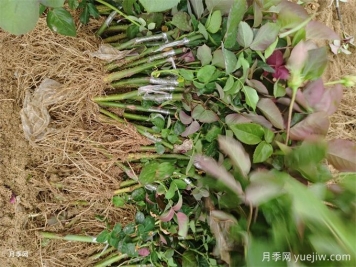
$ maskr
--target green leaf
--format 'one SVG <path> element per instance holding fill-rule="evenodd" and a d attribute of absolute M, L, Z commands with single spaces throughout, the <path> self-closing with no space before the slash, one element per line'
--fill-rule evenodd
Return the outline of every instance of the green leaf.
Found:
<path fill-rule="evenodd" d="M 230 74 L 231 73 L 237 69 L 237 60 L 236 55 L 232 52 L 224 48 L 221 50 L 223 51 L 223 55 L 225 63 L 225 66 L 226 74 Z"/>
<path fill-rule="evenodd" d="M 315 80 L 320 77 L 323 73 L 327 65 L 328 60 L 327 51 L 325 47 L 320 47 L 322 48 L 313 49 L 308 51 L 308 54 L 306 62 L 304 67 L 302 73 L 304 80 Z"/>
<path fill-rule="evenodd" d="M 108 240 L 109 236 L 110 236 L 110 232 L 108 230 L 104 230 L 96 237 L 96 241 L 100 243 L 102 243 Z"/>
<path fill-rule="evenodd" d="M 76 36 L 76 30 L 73 18 L 69 12 L 63 8 L 55 8 L 51 10 L 50 10 L 47 15 L 47 24 L 49 28 L 53 31 L 63 35 L 72 36 Z"/>
<path fill-rule="evenodd" d="M 259 143 L 254 152 L 253 157 L 253 163 L 258 163 L 266 161 L 272 154 L 273 153 L 273 149 L 272 145 L 264 141 L 260 142 L 262 143 Z"/>
<path fill-rule="evenodd" d="M 278 80 L 274 83 L 273 88 L 273 94 L 275 98 L 282 97 L 286 95 L 286 88 L 279 83 Z"/>
<path fill-rule="evenodd" d="M 186 32 L 192 31 L 192 27 L 189 24 L 190 17 L 189 16 L 186 12 L 177 12 L 173 17 L 171 23 L 179 29 L 183 31 L 188 31 Z"/>
<path fill-rule="evenodd" d="M 125 206 L 126 202 L 126 199 L 120 196 L 117 195 L 113 197 L 112 200 L 114 206 L 117 207 L 121 207 Z"/>
<path fill-rule="evenodd" d="M 249 105 L 255 112 L 257 104 L 259 100 L 259 98 L 257 92 L 254 88 L 248 86 L 244 86 L 242 89 L 245 95 L 245 99 L 248 106 Z"/>
<path fill-rule="evenodd" d="M 116 223 L 112 231 L 113 234 L 116 235 L 117 235 L 122 231 L 122 227 L 120 223 Z"/>
<path fill-rule="evenodd" d="M 94 4 L 90 3 L 87 3 L 87 4 L 89 11 L 90 15 L 94 18 L 99 18 L 100 16 L 99 12 Z"/>
<path fill-rule="evenodd" d="M 193 81 L 194 77 L 194 72 L 191 70 L 183 69 L 179 69 L 179 74 L 185 79 L 183 80 L 189 81 Z"/>
<path fill-rule="evenodd" d="M 48 7 L 52 7 L 54 8 L 59 7 L 63 7 L 65 0 L 39 0 L 41 4 L 42 4 Z"/>
<path fill-rule="evenodd" d="M 89 9 L 88 5 L 84 5 L 84 7 L 81 12 L 80 17 L 80 22 L 83 24 L 87 24 L 89 21 Z"/>
<path fill-rule="evenodd" d="M 202 66 L 208 65 L 211 62 L 212 58 L 211 48 L 205 44 L 203 45 L 198 47 L 197 52 L 197 57 L 201 62 Z"/>
<path fill-rule="evenodd" d="M 142 224 L 144 222 L 145 218 L 145 216 L 143 212 L 139 211 L 138 211 L 135 216 L 135 220 L 137 224 Z"/>
<path fill-rule="evenodd" d="M 211 79 L 216 70 L 216 67 L 211 65 L 206 65 L 198 70 L 197 75 L 197 79 L 201 82 L 205 84 L 212 80 Z"/>
<path fill-rule="evenodd" d="M 0 17 L 0 27 L 9 32 L 13 34 L 19 35 L 20 34 L 24 34 L 32 30 L 36 25 L 37 21 L 39 17 L 39 4 L 38 0 L 29 0 L 25 1 L 11 0 L 1 0 Z"/>
<path fill-rule="evenodd" d="M 264 138 L 267 143 L 272 143 L 274 139 L 275 135 L 272 131 L 266 128 L 264 128 L 265 133 Z"/>
<path fill-rule="evenodd" d="M 200 32 L 204 37 L 207 41 L 209 35 L 205 27 L 202 23 L 199 22 L 198 27 L 199 34 Z"/>
<path fill-rule="evenodd" d="M 216 50 L 213 53 L 212 65 L 213 65 L 220 68 L 225 69 L 225 62 L 223 54 L 223 51 L 220 49 Z"/>
<path fill-rule="evenodd" d="M 243 123 L 239 124 L 230 124 L 228 125 L 231 130 L 232 130 L 236 138 L 240 141 L 245 144 L 251 145 L 255 145 L 261 142 L 264 135 L 264 128 L 261 126 L 257 124 L 249 123 Z"/>
<path fill-rule="evenodd" d="M 130 223 L 128 224 L 124 227 L 122 231 L 127 235 L 133 234 L 135 231 L 135 225 L 134 223 Z"/>
<path fill-rule="evenodd" d="M 235 45 L 237 36 L 240 29 L 239 25 L 243 18 L 243 17 L 247 10 L 247 4 L 246 0 L 234 0 L 229 13 L 227 24 L 227 29 L 224 44 L 225 47 L 230 49 Z M 236 30 L 239 26 L 239 30 L 237 32 Z M 252 33 L 252 37 L 253 39 L 253 35 Z"/>
<path fill-rule="evenodd" d="M 156 182 L 156 181 L 160 181 L 168 178 L 172 175 L 175 169 L 175 168 L 171 163 L 167 162 L 160 163 L 156 162 L 151 162 L 143 167 L 139 176 L 139 181 L 144 185 Z"/>
<path fill-rule="evenodd" d="M 159 12 L 165 11 L 174 7 L 177 6 L 180 1 L 181 0 L 168 0 L 170 1 L 164 0 L 153 0 L 155 1 L 149 0 L 139 0 L 139 1 L 148 13 Z"/>
<path fill-rule="evenodd" d="M 177 190 L 178 189 L 175 183 L 172 182 L 170 185 L 169 189 L 168 190 L 165 195 L 165 198 L 168 199 L 168 200 L 173 198 L 175 194 L 175 193 Z"/>
<path fill-rule="evenodd" d="M 211 33 L 215 33 L 219 31 L 221 26 L 222 18 L 221 11 L 219 10 L 215 10 L 214 12 L 210 14 L 207 21 L 205 25 L 207 31 Z"/>
<path fill-rule="evenodd" d="M 197 105 L 192 112 L 192 118 L 193 118 L 200 121 L 200 122 L 207 123 L 211 123 L 219 120 L 219 118 L 216 113 L 210 110 L 206 110 L 202 105 Z"/>
<path fill-rule="evenodd" d="M 269 23 L 264 24 L 258 31 L 253 41 L 250 46 L 251 50 L 261 51 L 265 51 L 270 45 L 274 43 L 278 35 L 280 29 L 278 25 L 275 23 L 267 22 Z"/>
<path fill-rule="evenodd" d="M 68 0 L 68 4 L 70 9 L 74 10 L 75 9 L 79 6 L 79 1 L 77 0 Z"/>
<path fill-rule="evenodd" d="M 237 42 L 242 46 L 245 48 L 249 47 L 253 40 L 253 32 L 251 28 L 246 22 L 242 21 L 239 25 L 238 27 L 237 36 Z"/>
<path fill-rule="evenodd" d="M 212 128 L 208 130 L 207 134 L 205 136 L 205 140 L 208 140 L 206 141 L 211 142 L 217 138 L 220 133 L 221 135 L 222 129 L 215 125 L 214 124 Z"/>
<path fill-rule="evenodd" d="M 132 201 L 133 200 L 137 202 L 145 200 L 146 194 L 146 192 L 144 188 L 137 188 L 139 189 L 135 189 L 131 194 Z"/>
<path fill-rule="evenodd" d="M 264 53 L 264 57 L 266 58 L 270 57 L 273 53 L 278 43 L 279 39 L 278 36 L 275 41 L 266 49 Z"/>
<path fill-rule="evenodd" d="M 125 13 L 125 14 L 129 15 L 133 15 L 135 14 L 134 9 L 134 4 L 135 4 L 137 0 L 123 0 L 122 5 L 123 9 Z"/>
<path fill-rule="evenodd" d="M 190 267 L 199 266 L 196 256 L 196 253 L 192 251 L 186 250 L 182 255 L 182 267 Z"/>

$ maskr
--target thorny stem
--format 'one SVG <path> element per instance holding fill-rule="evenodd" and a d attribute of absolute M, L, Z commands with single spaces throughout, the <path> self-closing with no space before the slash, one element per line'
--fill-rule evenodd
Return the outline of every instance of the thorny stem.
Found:
<path fill-rule="evenodd" d="M 120 33 L 122 34 L 116 34 L 112 36 L 108 37 L 104 39 L 103 40 L 104 43 L 109 43 L 114 42 L 125 39 L 128 36 L 124 33 Z"/>
<path fill-rule="evenodd" d="M 119 255 L 115 255 L 115 256 L 108 259 L 106 259 L 97 263 L 97 264 L 93 266 L 95 267 L 102 267 L 111 266 L 111 264 L 127 258 L 129 258 L 130 257 L 126 254 L 123 254 Z"/>
<path fill-rule="evenodd" d="M 122 188 L 117 190 L 115 190 L 113 194 L 116 195 L 124 193 L 126 193 L 134 191 L 134 190 L 142 187 L 144 186 L 140 184 L 136 184 L 138 185 L 134 185 L 129 187 Z"/>
<path fill-rule="evenodd" d="M 85 242 L 92 243 L 97 243 L 96 238 L 94 237 L 88 236 L 70 235 L 66 235 L 64 236 L 60 234 L 48 232 L 39 232 L 39 233 L 42 238 L 53 239 L 71 241 Z"/>
<path fill-rule="evenodd" d="M 104 76 L 104 82 L 108 82 L 108 83 L 112 82 L 116 80 L 119 80 L 123 78 L 129 77 L 136 74 L 141 72 L 145 70 L 151 69 L 169 62 L 169 59 L 165 59 L 162 59 L 151 62 L 144 65 L 134 67 L 130 69 L 127 69 L 120 71 L 108 74 L 105 78 Z"/>
<path fill-rule="evenodd" d="M 133 20 L 128 16 L 115 7 L 108 3 L 102 0 L 95 0 L 98 2 L 110 8 L 115 11 L 123 17 L 128 20 L 132 23 L 138 26 L 140 26 L 140 24 L 134 20 Z"/>
<path fill-rule="evenodd" d="M 288 145 L 290 133 L 290 129 L 292 116 L 293 109 L 296 98 L 296 96 L 298 88 L 292 88 L 292 95 L 291 102 L 289 108 L 288 116 L 287 127 L 287 134 L 285 144 Z"/>
<path fill-rule="evenodd" d="M 146 108 L 141 106 L 130 104 L 124 104 L 116 102 L 96 102 L 101 106 L 114 107 L 136 111 L 148 112 L 159 113 L 166 115 L 174 115 L 175 113 L 176 112 L 172 110 L 168 110 L 157 108 Z"/>

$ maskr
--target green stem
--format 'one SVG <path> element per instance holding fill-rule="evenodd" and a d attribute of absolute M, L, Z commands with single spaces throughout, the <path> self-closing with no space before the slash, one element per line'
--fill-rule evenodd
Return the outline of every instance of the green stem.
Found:
<path fill-rule="evenodd" d="M 134 185 L 129 187 L 122 188 L 117 190 L 115 190 L 113 194 L 116 195 L 124 193 L 126 193 L 134 191 L 134 190 L 142 187 L 144 186 L 140 184 L 136 184 L 138 185 Z"/>
<path fill-rule="evenodd" d="M 124 111 L 123 116 L 124 118 L 140 121 L 150 121 L 150 118 L 146 116 L 136 114 L 126 113 Z"/>
<path fill-rule="evenodd" d="M 133 99 L 137 97 L 138 96 L 138 92 L 136 89 L 135 91 L 131 91 L 126 93 L 109 95 L 108 96 L 94 97 L 92 100 L 95 102 L 100 102 L 115 101 L 119 101 L 129 99 Z"/>
<path fill-rule="evenodd" d="M 287 127 L 287 134 L 285 144 L 288 145 L 289 141 L 290 133 L 290 129 L 292 117 L 293 110 L 294 104 L 296 100 L 296 96 L 298 89 L 299 88 L 292 88 L 292 95 L 291 102 L 289 108 L 288 116 Z"/>
<path fill-rule="evenodd" d="M 168 62 L 168 59 L 165 58 L 165 59 L 158 60 L 148 63 L 144 65 L 134 67 L 130 69 L 126 69 L 121 71 L 115 72 L 110 74 L 103 78 L 104 82 L 110 83 L 116 80 L 119 80 L 123 78 L 129 77 L 136 74 L 149 69 L 160 66 Z"/>
<path fill-rule="evenodd" d="M 127 124 L 127 122 L 115 114 L 112 113 L 104 109 L 101 109 L 100 107 L 99 112 L 102 112 L 100 113 L 104 114 L 110 118 L 121 123 Z M 155 133 L 155 131 L 151 128 L 146 127 L 141 125 L 137 125 L 133 123 L 129 123 L 132 125 L 138 130 L 145 131 L 143 132 Z"/>
<path fill-rule="evenodd" d="M 156 152 L 156 147 L 154 146 L 140 146 L 139 151 L 146 152 Z"/>
<path fill-rule="evenodd" d="M 101 261 L 94 265 L 94 267 L 102 267 L 111 266 L 111 264 L 127 258 L 129 258 L 130 257 L 126 254 L 123 254 L 119 255 L 115 255 L 115 256 L 108 259 L 106 259 L 102 261 Z"/>
<path fill-rule="evenodd" d="M 56 233 L 46 232 L 39 232 L 39 233 L 42 238 L 53 239 L 71 241 L 85 242 L 92 243 L 97 243 L 95 237 L 86 236 L 72 235 L 66 235 L 64 236 Z"/>
<path fill-rule="evenodd" d="M 117 82 L 111 84 L 112 87 L 117 88 L 136 88 L 141 86 L 150 84 L 150 81 L 151 77 L 141 77 L 137 78 L 132 78 L 121 80 Z"/>
<path fill-rule="evenodd" d="M 120 24 L 116 25 L 113 25 L 108 27 L 105 31 L 105 33 L 109 33 L 124 32 L 127 30 L 130 25 L 126 24 Z"/>
<path fill-rule="evenodd" d="M 146 108 L 141 106 L 129 104 L 124 104 L 116 102 L 97 102 L 100 106 L 113 107 L 114 107 L 131 110 L 134 111 L 148 112 L 159 113 L 166 115 L 174 115 L 175 113 L 175 111 L 162 109 L 158 108 Z"/>
<path fill-rule="evenodd" d="M 93 255 L 89 257 L 90 260 L 94 260 L 98 259 L 103 256 L 108 254 L 113 251 L 117 249 L 114 247 L 110 247 L 108 248 L 104 251 L 102 251 Z"/>
<path fill-rule="evenodd" d="M 97 37 L 102 35 L 104 31 L 105 31 L 108 26 L 109 28 L 109 26 L 116 15 L 117 13 L 116 11 L 112 11 L 110 14 L 103 23 L 99 29 L 95 34 Z"/>
<path fill-rule="evenodd" d="M 138 181 L 132 180 L 125 180 L 127 181 L 122 181 L 120 184 L 120 188 L 123 188 L 134 185 L 138 183 Z"/>
<path fill-rule="evenodd" d="M 333 81 L 325 83 L 323 84 L 326 86 L 328 86 L 337 84 L 341 84 L 344 82 L 341 80 L 336 80 L 338 81 Z"/>
<path fill-rule="evenodd" d="M 129 153 L 126 158 L 127 161 L 132 161 L 142 159 L 170 159 L 185 160 L 189 160 L 189 157 L 185 155 L 179 154 L 155 154 L 137 153 Z"/>
<path fill-rule="evenodd" d="M 152 61 L 152 60 L 156 60 L 165 58 L 181 54 L 187 49 L 184 48 L 177 48 L 179 49 L 174 49 L 167 52 L 156 54 L 152 56 L 135 61 L 134 61 L 126 66 L 129 68 L 132 67 L 139 65 L 146 64 Z"/>
<path fill-rule="evenodd" d="M 121 33 L 123 34 L 118 34 L 108 37 L 104 39 L 103 40 L 104 43 L 110 43 L 118 41 L 126 38 L 127 37 L 126 33 Z"/>
<path fill-rule="evenodd" d="M 123 17 L 128 20 L 132 23 L 138 26 L 140 26 L 140 25 L 137 21 L 133 20 L 128 16 L 115 7 L 106 2 L 102 0 L 96 0 L 96 2 L 98 2 L 110 8 L 115 11 Z"/>

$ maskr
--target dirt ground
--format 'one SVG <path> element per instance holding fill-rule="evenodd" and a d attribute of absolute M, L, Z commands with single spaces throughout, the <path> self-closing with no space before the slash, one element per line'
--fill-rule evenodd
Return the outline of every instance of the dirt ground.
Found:
<path fill-rule="evenodd" d="M 89 102 L 90 95 L 98 94 L 103 88 L 101 84 L 95 85 L 90 79 L 101 75 L 100 62 L 90 58 L 86 53 L 97 49 L 99 42 L 93 37 L 86 37 L 82 45 L 71 49 L 73 38 L 54 36 L 41 21 L 35 32 L 21 37 L 12 36 L 0 31 L 0 215 L 0 267 L 18 267 L 91 266 L 90 260 L 83 262 L 83 258 L 102 249 L 99 245 L 94 245 L 53 240 L 49 242 L 38 237 L 38 231 L 49 231 L 74 234 L 95 235 L 105 228 L 106 223 L 127 222 L 131 220 L 134 208 L 118 209 L 113 207 L 110 200 L 113 190 L 119 187 L 121 171 L 111 161 L 104 157 L 100 157 L 94 147 L 88 150 L 83 148 L 87 137 L 110 145 L 109 149 L 114 155 L 130 151 L 134 145 L 145 144 L 130 128 L 120 129 L 97 125 L 91 119 L 93 115 Z M 67 94 L 74 99 L 80 95 L 89 95 L 80 99 L 81 105 L 64 106 L 50 112 L 57 122 L 62 119 L 70 124 L 80 126 L 61 135 L 53 134 L 52 143 L 43 142 L 39 145 L 30 144 L 24 137 L 20 116 L 25 90 L 35 88 L 44 77 L 52 78 L 62 83 L 72 90 Z M 356 87 L 345 89 L 345 95 L 339 111 L 331 119 L 330 138 L 339 137 L 356 141 Z M 356 48 L 351 48 L 352 55 L 330 55 L 330 63 L 324 78 L 327 81 L 335 80 L 346 74 L 356 75 Z M 308 11 L 317 13 L 317 18 L 341 34 L 341 27 L 333 7 L 325 0 L 309 4 Z M 356 37 L 356 0 L 349 0 L 348 3 L 341 3 L 341 11 L 346 33 Z M 37 54 L 32 52 L 35 43 L 53 51 L 55 56 L 46 58 L 40 50 Z M 68 80 L 69 72 L 79 67 L 78 73 L 89 73 L 83 80 Z M 98 25 L 93 25 L 79 29 L 79 37 L 92 35 L 91 30 Z M 54 122 L 50 125 L 57 129 L 71 129 L 68 125 Z M 98 160 L 91 162 L 83 162 L 87 155 L 95 155 Z M 105 132 L 113 132 L 120 137 L 120 141 L 116 141 Z M 93 131 L 86 128 L 88 124 L 97 130 Z M 73 121 L 67 119 L 74 115 L 78 118 Z M 39 31 L 44 31 L 44 36 L 38 37 Z M 82 63 L 76 62 L 78 54 Z M 53 38 L 46 39 L 51 33 Z M 56 43 L 51 43 L 56 38 Z M 75 106 L 76 110 L 70 109 Z"/>

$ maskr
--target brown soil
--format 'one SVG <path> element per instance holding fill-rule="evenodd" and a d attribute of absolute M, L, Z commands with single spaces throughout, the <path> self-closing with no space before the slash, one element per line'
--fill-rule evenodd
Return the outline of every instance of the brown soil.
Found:
<path fill-rule="evenodd" d="M 101 125 L 95 122 L 95 107 L 90 104 L 90 97 L 102 91 L 105 86 L 99 82 L 102 74 L 100 62 L 89 57 L 85 51 L 96 51 L 98 44 L 91 29 L 97 27 L 93 21 L 88 27 L 80 29 L 78 35 L 83 40 L 79 44 L 77 39 L 55 35 L 46 28 L 45 23 L 42 19 L 32 33 L 18 37 L 10 35 L 0 31 L 0 197 L 0 267 L 75 266 L 92 266 L 87 256 L 99 251 L 104 247 L 97 245 L 58 241 L 47 241 L 39 238 L 37 231 L 51 231 L 61 233 L 96 235 L 105 228 L 106 222 L 98 219 L 98 216 L 112 225 L 117 222 L 125 223 L 131 220 L 135 208 L 118 209 L 113 207 L 110 200 L 112 192 L 120 186 L 121 171 L 115 166 L 113 161 L 100 154 L 94 143 L 102 145 L 113 155 L 114 159 L 132 151 L 140 144 L 147 144 L 146 140 L 141 139 L 130 127 Z M 52 121 L 50 126 L 60 131 L 52 133 L 50 137 L 35 145 L 28 142 L 24 136 L 19 113 L 21 109 L 25 90 L 34 90 L 45 77 L 52 78 L 65 85 L 66 104 L 60 103 L 51 108 Z M 356 140 L 356 88 L 345 89 L 345 97 L 338 112 L 331 119 L 330 139 L 337 137 Z M 355 48 L 352 55 L 330 55 L 331 62 L 324 78 L 329 81 L 337 79 L 346 74 L 356 75 Z M 308 7 L 311 13 L 318 12 L 317 18 L 341 34 L 341 28 L 334 9 L 328 6 L 328 1 L 316 1 Z M 346 33 L 356 37 L 356 25 L 353 20 L 356 9 L 356 0 L 350 0 L 340 4 Z M 12 195 L 17 197 L 15 203 L 9 203 Z M 119 140 L 112 136 L 120 136 Z"/>

